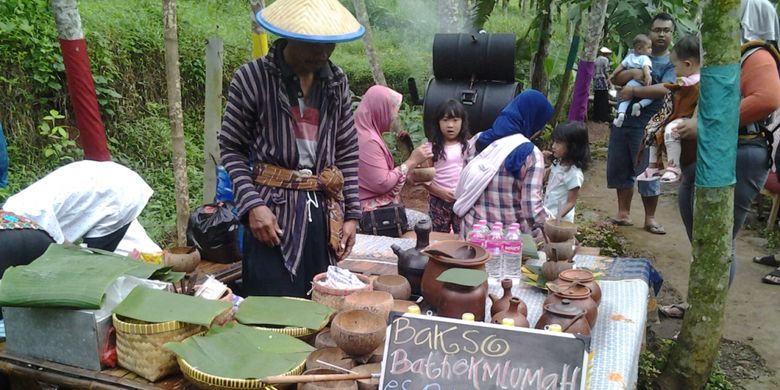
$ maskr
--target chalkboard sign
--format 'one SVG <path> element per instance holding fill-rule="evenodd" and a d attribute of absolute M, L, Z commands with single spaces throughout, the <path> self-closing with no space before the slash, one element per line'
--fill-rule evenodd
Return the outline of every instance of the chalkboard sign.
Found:
<path fill-rule="evenodd" d="M 532 329 L 502 326 L 479 322 L 469 322 L 440 317 L 405 314 L 394 318 L 388 328 L 381 379 L 380 390 L 509 389 L 559 389 L 566 390 L 585 389 L 585 375 L 589 338 Z"/>

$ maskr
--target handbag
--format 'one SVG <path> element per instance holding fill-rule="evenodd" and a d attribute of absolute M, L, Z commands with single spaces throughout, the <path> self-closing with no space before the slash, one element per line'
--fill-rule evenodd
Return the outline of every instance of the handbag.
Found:
<path fill-rule="evenodd" d="M 362 234 L 393 237 L 397 238 L 407 231 L 408 222 L 404 206 L 397 204 L 386 205 L 369 212 L 364 212 L 359 224 L 360 230 Z"/>

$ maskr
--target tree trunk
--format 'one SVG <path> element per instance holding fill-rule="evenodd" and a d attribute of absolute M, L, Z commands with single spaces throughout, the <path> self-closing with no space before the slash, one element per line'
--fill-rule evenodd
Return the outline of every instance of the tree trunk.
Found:
<path fill-rule="evenodd" d="M 267 32 L 257 23 L 256 14 L 262 10 L 265 6 L 265 0 L 250 0 L 250 7 L 252 11 L 251 17 L 252 23 L 252 54 L 253 58 L 258 58 L 267 55 L 268 51 L 269 51 L 268 36 Z"/>
<path fill-rule="evenodd" d="M 508 11 L 509 4 L 509 0 L 502 0 L 502 11 L 503 15 L 507 15 Z"/>
<path fill-rule="evenodd" d="M 171 133 L 176 206 L 177 245 L 182 246 L 186 245 L 186 230 L 189 214 L 188 195 L 188 183 L 186 163 L 186 152 L 184 140 L 180 77 L 176 14 L 176 0 L 163 0 L 163 10 L 165 53 L 166 81 L 168 95 L 169 115 L 171 126 Z"/>
<path fill-rule="evenodd" d="M 586 116 L 590 86 L 592 80 L 594 68 L 594 63 L 602 37 L 603 29 L 607 10 L 608 0 L 594 0 L 590 9 L 588 25 L 582 59 L 579 63 L 572 100 L 569 111 L 569 120 L 584 121 Z"/>
<path fill-rule="evenodd" d="M 100 114 L 100 109 L 98 103 L 78 7 L 77 0 L 52 0 L 51 4 L 58 32 L 65 70 L 69 95 L 79 133 L 79 141 L 84 151 L 84 159 L 102 161 L 111 160 L 104 127 Z"/>
<path fill-rule="evenodd" d="M 574 29 L 566 66 L 562 82 L 555 106 L 555 109 L 552 123 L 557 124 L 560 120 L 564 107 L 570 96 L 569 91 L 574 62 L 577 56 L 579 50 L 580 34 L 580 29 L 583 17 L 580 17 L 576 22 Z"/>
<path fill-rule="evenodd" d="M 739 106 L 739 35 L 740 27 L 737 12 L 740 0 L 713 0 L 704 5 L 701 31 L 704 67 L 701 72 L 701 87 L 698 120 L 698 158 L 695 193 L 692 249 L 693 261 L 690 267 L 688 297 L 689 307 L 686 311 L 678 340 L 670 352 L 668 363 L 654 385 L 657 389 L 702 389 L 707 382 L 717 356 L 724 324 L 724 311 L 726 303 L 731 256 L 733 217 L 733 206 L 737 141 L 733 134 L 739 123 L 738 113 L 733 109 Z M 712 175 L 725 172 L 729 175 Z"/>
<path fill-rule="evenodd" d="M 544 64 L 549 54 L 549 49 L 551 30 L 552 29 L 551 10 L 554 0 L 540 0 L 538 3 L 538 15 L 540 15 L 539 38 L 536 52 L 532 61 L 532 67 L 531 88 L 536 89 L 546 96 L 548 93 L 548 83 L 549 85 L 548 75 L 546 74 Z"/>
<path fill-rule="evenodd" d="M 353 0 L 357 20 L 364 26 L 365 32 L 363 39 L 364 48 L 375 84 L 386 85 L 386 80 L 380 64 L 379 58 L 375 49 L 369 17 L 366 6 L 365 0 Z"/>
<path fill-rule="evenodd" d="M 223 60 L 224 51 L 222 38 L 217 37 L 207 38 L 206 49 L 205 107 L 204 130 L 204 166 L 203 189 L 203 203 L 213 203 L 216 193 L 216 162 L 219 158 L 219 149 L 217 135 L 221 126 L 222 108 Z"/>

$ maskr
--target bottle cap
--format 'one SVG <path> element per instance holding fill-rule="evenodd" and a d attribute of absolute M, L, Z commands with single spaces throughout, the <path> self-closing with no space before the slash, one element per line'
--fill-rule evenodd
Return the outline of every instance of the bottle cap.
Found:
<path fill-rule="evenodd" d="M 407 307 L 407 313 L 414 314 L 421 314 L 421 310 L 419 306 L 415 304 L 416 305 L 411 305 Z"/>
<path fill-rule="evenodd" d="M 554 323 L 555 324 L 551 324 L 544 326 L 545 330 L 555 332 L 562 332 L 562 328 L 560 324 Z"/>
<path fill-rule="evenodd" d="M 501 320 L 501 325 L 505 326 L 509 326 L 513 327 L 515 326 L 515 322 L 514 319 L 510 318 L 505 318 Z"/>
<path fill-rule="evenodd" d="M 475 315 L 472 313 L 463 313 L 462 316 L 462 320 L 467 321 L 475 321 Z"/>

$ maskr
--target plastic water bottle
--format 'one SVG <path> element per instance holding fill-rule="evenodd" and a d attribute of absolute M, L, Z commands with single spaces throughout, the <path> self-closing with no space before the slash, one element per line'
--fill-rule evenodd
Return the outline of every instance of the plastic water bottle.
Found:
<path fill-rule="evenodd" d="M 501 225 L 494 224 L 492 229 L 487 238 L 485 247 L 492 257 L 486 266 L 488 276 L 500 279 L 503 279 L 503 266 L 502 255 L 504 243 L 504 239 Z"/>
<path fill-rule="evenodd" d="M 521 277 L 523 241 L 520 233 L 518 227 L 510 226 L 509 230 L 504 238 L 503 261 L 503 272 L 505 277 Z"/>
<path fill-rule="evenodd" d="M 467 237 L 468 242 L 470 243 L 484 248 L 486 243 L 486 237 L 482 230 L 482 225 L 478 224 L 474 224 L 472 228 Z"/>
<path fill-rule="evenodd" d="M 520 223 L 516 222 L 514 222 L 510 225 L 510 229 L 514 227 L 516 229 L 519 231 L 520 229 Z"/>
<path fill-rule="evenodd" d="M 492 228 L 499 227 L 503 234 L 503 223 L 501 222 L 495 222 L 492 226 Z"/>

